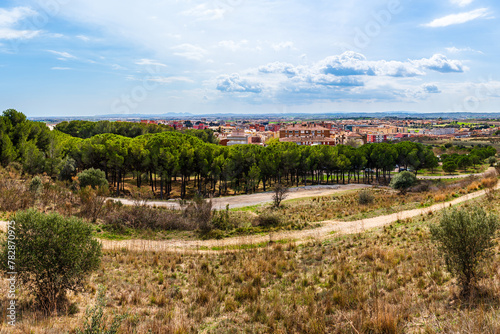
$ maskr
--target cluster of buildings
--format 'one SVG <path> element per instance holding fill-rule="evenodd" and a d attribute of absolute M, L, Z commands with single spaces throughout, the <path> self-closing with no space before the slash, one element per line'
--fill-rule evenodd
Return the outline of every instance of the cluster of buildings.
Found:
<path fill-rule="evenodd" d="M 177 130 L 182 130 L 187 128 L 203 130 L 212 129 L 219 140 L 221 145 L 228 146 L 243 144 L 265 145 L 270 139 L 276 138 L 281 142 L 291 142 L 300 145 L 328 145 L 332 146 L 346 144 L 358 146 L 363 144 L 402 140 L 405 138 L 423 136 L 444 139 L 462 138 L 476 135 L 485 136 L 493 134 L 498 128 L 491 128 L 471 131 L 467 128 L 446 127 L 445 121 L 435 120 L 401 119 L 361 119 L 353 120 L 345 119 L 333 121 L 304 121 L 286 122 L 279 120 L 271 120 L 267 119 L 248 121 L 209 121 L 203 118 L 197 121 L 185 120 L 141 120 L 141 123 L 154 124 L 166 124 Z"/>

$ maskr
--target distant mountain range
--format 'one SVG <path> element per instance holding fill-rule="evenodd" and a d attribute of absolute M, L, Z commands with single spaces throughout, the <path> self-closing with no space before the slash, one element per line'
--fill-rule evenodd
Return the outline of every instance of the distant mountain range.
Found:
<path fill-rule="evenodd" d="M 228 113 L 206 114 L 178 113 L 152 114 L 112 114 L 89 116 L 42 117 L 29 117 L 33 120 L 46 121 L 81 120 L 114 120 L 123 119 L 136 120 L 143 119 L 156 120 L 163 119 L 167 120 L 176 119 L 198 119 L 202 118 L 217 119 L 281 119 L 285 120 L 298 119 L 337 119 L 370 118 L 401 118 L 432 119 L 442 118 L 443 119 L 500 119 L 500 112 L 479 113 L 463 112 L 434 112 L 426 113 L 403 111 L 389 111 L 387 112 L 343 112 L 321 113 L 300 113 L 244 114 Z"/>

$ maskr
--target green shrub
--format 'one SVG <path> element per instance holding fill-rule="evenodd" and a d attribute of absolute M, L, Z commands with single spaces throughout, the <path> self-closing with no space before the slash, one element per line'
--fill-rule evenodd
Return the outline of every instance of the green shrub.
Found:
<path fill-rule="evenodd" d="M 390 183 L 390 186 L 394 189 L 399 190 L 401 194 L 404 194 L 411 187 L 417 183 L 417 179 L 415 175 L 412 173 L 408 171 L 404 171 L 399 173 L 393 177 Z"/>
<path fill-rule="evenodd" d="M 37 176 L 36 176 L 32 178 L 29 184 L 29 190 L 36 196 L 40 195 L 43 189 L 43 184 L 41 179 Z"/>
<path fill-rule="evenodd" d="M 102 170 L 98 169 L 91 168 L 83 171 L 77 174 L 78 179 L 80 188 L 84 188 L 90 186 L 95 189 L 98 188 L 108 188 L 108 182 L 106 179 L 105 174 Z"/>
<path fill-rule="evenodd" d="M 456 209 L 445 210 L 438 225 L 432 225 L 430 229 L 433 240 L 437 242 L 438 248 L 444 257 L 448 271 L 457 278 L 462 290 L 462 296 L 468 296 L 476 281 L 481 263 L 488 258 L 491 253 L 494 244 L 493 240 L 499 227 L 498 220 L 496 216 L 492 214 L 487 215 L 485 211 L 480 207 Z"/>
<path fill-rule="evenodd" d="M 50 313 L 61 308 L 66 302 L 66 294 L 67 290 L 77 291 L 82 287 L 87 275 L 99 267 L 102 255 L 100 243 L 92 237 L 92 229 L 90 225 L 75 217 L 67 218 L 55 213 L 47 215 L 31 209 L 17 212 L 14 217 L 15 225 L 15 242 L 17 246 L 15 250 L 15 268 L 18 280 L 23 283 L 23 289 L 30 291 L 35 295 L 38 309 Z M 8 262 L 9 248 L 8 239 L 4 239 L 1 243 L 1 265 L 5 271 L 11 271 L 7 266 Z"/>
<path fill-rule="evenodd" d="M 84 330 L 77 329 L 76 332 L 78 334 L 115 334 L 117 333 L 122 321 L 127 317 L 127 314 L 115 316 L 109 328 L 106 324 L 107 320 L 103 310 L 106 304 L 105 293 L 105 289 L 103 286 L 99 286 L 96 298 L 95 306 L 87 308 L 85 315 Z"/>

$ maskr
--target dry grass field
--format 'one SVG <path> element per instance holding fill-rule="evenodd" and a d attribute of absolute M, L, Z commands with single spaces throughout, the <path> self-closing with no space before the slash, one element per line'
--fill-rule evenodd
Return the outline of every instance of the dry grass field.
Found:
<path fill-rule="evenodd" d="M 71 333 L 82 327 L 86 307 L 92 305 L 99 285 L 107 287 L 105 312 L 110 323 L 112 315 L 127 314 L 118 333 L 428 333 L 500 333 L 500 249 L 496 249 L 493 261 L 483 268 L 483 275 L 473 299 L 463 300 L 457 297 L 459 291 L 454 281 L 445 270 L 444 263 L 430 239 L 428 225 L 438 222 L 439 214 L 433 214 L 395 223 L 386 227 L 359 234 L 336 236 L 321 242 L 313 239 L 301 245 L 273 243 L 255 249 L 220 252 L 135 252 L 124 249 L 105 252 L 101 268 L 92 276 L 83 292 L 70 298 L 74 304 L 63 314 L 46 318 L 31 308 L 32 299 L 19 288 L 21 318 L 14 331 L 3 323 L 2 332 L 32 333 Z M 491 212 L 499 212 L 500 195 L 495 194 L 463 205 L 476 203 Z"/>

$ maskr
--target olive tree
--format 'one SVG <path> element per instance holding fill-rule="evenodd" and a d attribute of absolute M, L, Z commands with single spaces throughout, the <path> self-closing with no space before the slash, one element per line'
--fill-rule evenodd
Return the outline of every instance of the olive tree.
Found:
<path fill-rule="evenodd" d="M 390 186 L 394 189 L 399 190 L 401 194 L 405 194 L 408 189 L 417 183 L 417 179 L 415 175 L 412 173 L 408 171 L 404 171 L 399 173 L 393 177 L 390 183 Z"/>
<path fill-rule="evenodd" d="M 102 250 L 101 244 L 93 238 L 91 226 L 82 220 L 74 217 L 67 218 L 55 213 L 46 215 L 33 209 L 17 212 L 12 219 L 15 223 L 15 268 L 18 280 L 23 284 L 23 289 L 31 291 L 36 298 L 37 308 L 47 313 L 51 313 L 61 308 L 66 302 L 66 292 L 70 290 L 77 292 L 82 288 L 88 274 L 97 269 L 100 265 Z M 13 271 L 7 268 L 9 250 L 12 251 L 7 238 L 1 242 L 2 267 L 6 271 Z"/>
<path fill-rule="evenodd" d="M 492 214 L 488 214 L 480 207 L 475 207 L 471 208 L 455 209 L 455 208 L 444 211 L 439 223 L 430 227 L 432 238 L 437 244 L 439 251 L 443 254 L 448 271 L 456 277 L 461 287 L 461 292 L 462 296 L 468 296 L 476 281 L 481 263 L 491 255 L 492 248 L 494 245 L 493 239 L 499 227 L 498 220 L 496 216 Z"/>

